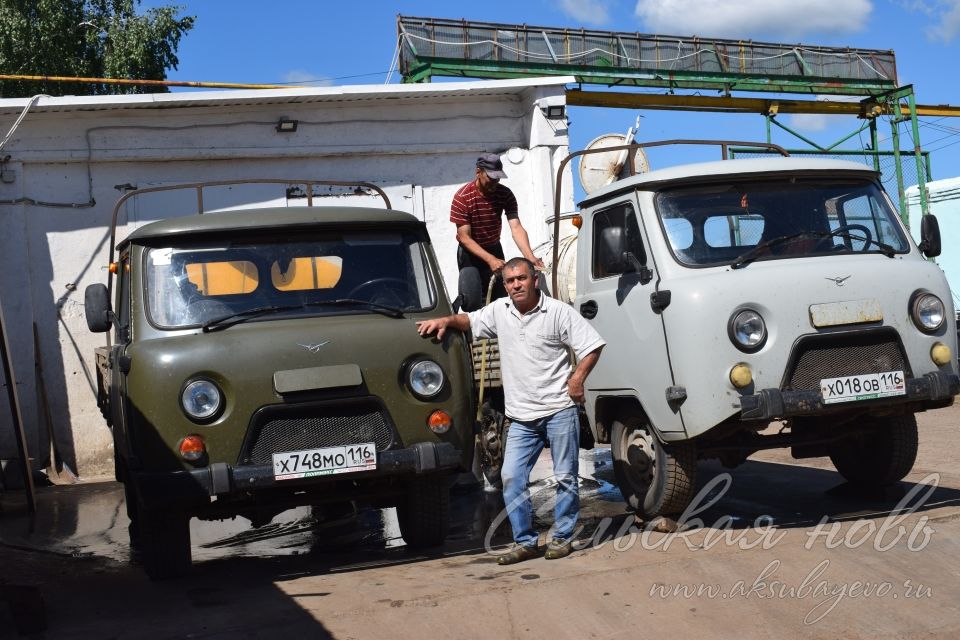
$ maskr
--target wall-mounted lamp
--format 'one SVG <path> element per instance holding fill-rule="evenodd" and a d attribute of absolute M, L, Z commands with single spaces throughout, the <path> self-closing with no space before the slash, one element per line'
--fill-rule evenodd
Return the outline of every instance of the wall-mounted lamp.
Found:
<path fill-rule="evenodd" d="M 547 105 L 542 107 L 541 108 L 545 118 L 553 120 L 565 118 L 565 105 Z"/>
<path fill-rule="evenodd" d="M 277 132 L 287 133 L 291 133 L 296 131 L 298 126 L 298 121 L 286 118 L 282 118 L 277 122 L 276 129 Z"/>

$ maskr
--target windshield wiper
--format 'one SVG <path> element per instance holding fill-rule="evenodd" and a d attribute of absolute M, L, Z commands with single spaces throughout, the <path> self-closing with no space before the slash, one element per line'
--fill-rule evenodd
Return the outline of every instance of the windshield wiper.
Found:
<path fill-rule="evenodd" d="M 275 305 L 271 306 L 263 306 L 236 312 L 228 315 L 212 319 L 204 323 L 201 327 L 203 332 L 208 332 L 221 330 L 256 317 L 273 313 L 301 308 L 304 305 L 296 305 L 278 306 Z"/>
<path fill-rule="evenodd" d="M 822 233 L 821 237 L 839 237 L 848 239 L 852 241 L 861 241 L 879 248 L 882 254 L 889 258 L 895 257 L 896 249 L 891 245 L 875 240 L 872 238 L 867 238 L 861 235 L 856 235 L 844 232 L 833 232 L 831 233 Z"/>
<path fill-rule="evenodd" d="M 730 264 L 732 269 L 742 268 L 764 254 L 765 250 L 777 245 L 789 242 L 796 239 L 804 237 L 823 239 L 837 237 L 848 239 L 852 241 L 860 241 L 878 247 L 881 253 L 890 259 L 896 255 L 896 249 L 890 245 L 864 236 L 841 232 L 802 231 L 797 233 L 775 237 L 758 245 L 735 259 Z"/>
<path fill-rule="evenodd" d="M 778 236 L 761 243 L 734 259 L 730 264 L 731 268 L 735 269 L 742 268 L 762 255 L 764 255 L 765 250 L 801 237 L 810 236 L 817 237 L 821 237 L 821 232 L 814 232 L 804 231 L 793 234 Z"/>
<path fill-rule="evenodd" d="M 307 302 L 302 305 L 303 307 L 316 306 L 365 306 L 384 315 L 394 318 L 403 318 L 403 309 L 374 302 L 367 300 L 348 298 L 339 298 L 341 299 L 323 300 Z"/>
<path fill-rule="evenodd" d="M 393 318 L 403 318 L 403 310 L 398 308 L 389 306 L 366 300 L 347 298 L 338 299 L 311 301 L 293 305 L 283 305 L 263 306 L 237 312 L 210 320 L 204 323 L 201 328 L 205 332 L 221 330 L 263 315 L 318 306 L 364 306 L 374 311 Z"/>

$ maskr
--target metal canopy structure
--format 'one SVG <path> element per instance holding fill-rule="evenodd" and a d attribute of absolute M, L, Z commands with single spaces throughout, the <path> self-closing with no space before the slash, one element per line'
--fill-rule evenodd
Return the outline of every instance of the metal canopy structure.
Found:
<path fill-rule="evenodd" d="M 429 82 L 433 76 L 500 78 L 565 75 L 574 77 L 581 86 L 566 90 L 568 105 L 717 112 L 754 112 L 765 117 L 768 144 L 773 125 L 796 137 L 820 153 L 842 153 L 836 147 L 868 128 L 871 142 L 864 152 L 878 171 L 882 170 L 877 123 L 880 118 L 890 121 L 896 184 L 892 191 L 899 199 L 902 218 L 907 219 L 904 174 L 900 156 L 912 156 L 918 185 L 929 180 L 929 161 L 921 150 L 917 115 L 959 116 L 960 109 L 946 105 L 934 107 L 917 106 L 912 86 L 898 86 L 895 52 L 887 50 L 830 47 L 737 40 L 544 27 L 433 18 L 398 16 L 398 63 L 405 83 Z M 829 146 L 818 145 L 777 120 L 778 113 L 812 113 L 857 115 L 866 124 Z M 746 98 L 732 97 L 732 91 L 860 97 L 858 102 Z M 663 88 L 661 96 L 624 91 L 584 91 L 582 85 Z M 913 151 L 901 154 L 900 126 L 907 123 Z M 673 90 L 718 90 L 722 95 L 717 97 L 677 94 Z M 920 189 L 921 211 L 928 213 L 926 189 Z"/>
<path fill-rule="evenodd" d="M 706 89 L 821 94 L 870 95 L 891 90 L 898 86 L 894 51 L 783 44 L 753 41 L 530 26 L 444 19 L 398 16 L 399 66 L 405 82 L 421 82 L 436 76 L 495 78 L 554 75 L 572 75 L 581 83 L 629 86 Z"/>

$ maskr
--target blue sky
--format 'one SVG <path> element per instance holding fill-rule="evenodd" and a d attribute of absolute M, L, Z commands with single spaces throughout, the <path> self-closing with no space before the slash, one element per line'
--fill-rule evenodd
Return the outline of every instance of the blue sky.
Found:
<path fill-rule="evenodd" d="M 319 85 L 382 84 L 386 79 L 396 43 L 396 14 L 561 27 L 580 27 L 688 36 L 718 37 L 895 50 L 901 84 L 913 83 L 919 104 L 960 104 L 956 67 L 960 53 L 960 0 L 534 0 L 505 2 L 455 3 L 431 0 L 344 2 L 285 0 L 270 4 L 257 0 L 143 0 L 141 8 L 170 4 L 181 5 L 185 14 L 196 16 L 196 26 L 180 44 L 180 68 L 169 73 L 170 80 Z M 570 108 L 571 149 L 580 149 L 599 134 L 625 131 L 639 113 L 642 117 L 638 138 L 645 140 L 684 137 L 716 137 L 764 140 L 765 126 L 762 116 L 589 108 Z M 924 118 L 920 131 L 924 149 L 932 152 L 933 179 L 960 176 L 960 118 Z M 852 116 L 782 116 L 783 122 L 819 143 L 830 144 L 856 129 L 861 122 Z M 654 169 L 681 159 L 715 159 L 718 152 L 703 150 L 674 155 L 665 152 L 650 154 Z M 793 137 L 775 130 L 773 141 L 788 147 L 805 147 Z M 881 124 L 881 148 L 889 148 L 890 126 Z M 859 147 L 859 138 L 854 138 L 844 148 Z"/>

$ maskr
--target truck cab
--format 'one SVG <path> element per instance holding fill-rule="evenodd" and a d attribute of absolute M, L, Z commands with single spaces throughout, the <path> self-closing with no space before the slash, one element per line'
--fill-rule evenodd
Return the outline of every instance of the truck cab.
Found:
<path fill-rule="evenodd" d="M 938 254 L 940 241 L 934 218 L 927 221 L 920 247 L 915 245 L 873 170 L 854 163 L 820 159 L 770 158 L 693 164 L 649 172 L 618 181 L 590 195 L 579 207 L 583 225 L 578 232 L 575 305 L 609 344 L 587 382 L 586 410 L 597 441 L 610 443 L 617 480 L 627 502 L 645 518 L 681 513 L 692 499 L 698 458 L 717 458 L 732 468 L 760 449 L 788 447 L 796 458 L 828 456 L 847 481 L 864 486 L 887 485 L 901 480 L 913 467 L 918 439 L 915 413 L 950 405 L 960 389 L 957 364 L 957 335 L 952 298 L 942 271 L 926 257 Z M 765 430 L 778 420 L 785 423 L 777 434 Z"/>
<path fill-rule="evenodd" d="M 447 532 L 449 489 L 454 473 L 471 468 L 474 447 L 472 393 L 470 356 L 462 336 L 452 336 L 442 344 L 420 339 L 414 323 L 451 312 L 425 225 L 409 214 L 388 209 L 320 206 L 248 209 L 179 217 L 144 225 L 117 244 L 111 286 L 92 284 L 85 294 L 89 329 L 110 335 L 110 343 L 98 349 L 99 403 L 114 436 L 117 479 L 124 483 L 133 544 L 139 547 L 147 573 L 156 579 L 182 575 L 191 565 L 189 518 L 216 519 L 241 515 L 260 525 L 287 508 L 365 501 L 379 507 L 396 506 L 402 536 L 411 547 L 441 544 Z"/>

